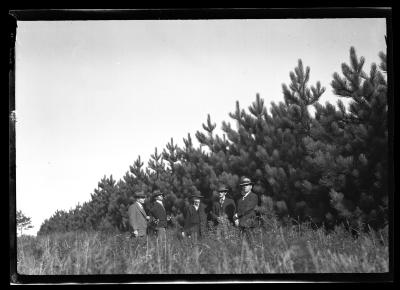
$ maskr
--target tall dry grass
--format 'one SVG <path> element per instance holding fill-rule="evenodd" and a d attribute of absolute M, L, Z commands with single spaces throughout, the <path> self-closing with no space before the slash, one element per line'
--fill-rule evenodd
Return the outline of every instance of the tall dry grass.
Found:
<path fill-rule="evenodd" d="M 314 229 L 308 224 L 281 226 L 277 220 L 271 219 L 262 227 L 255 229 L 249 242 L 236 228 L 227 223 L 211 229 L 208 235 L 201 240 L 195 241 L 180 238 L 175 230 L 167 231 L 167 242 L 161 245 L 155 237 L 149 237 L 145 244 L 141 245 L 126 234 L 115 234 L 95 232 L 91 233 L 84 232 L 78 233 L 55 234 L 42 237 L 31 237 L 25 236 L 18 238 L 17 253 L 17 270 L 19 274 L 37 275 L 90 274 L 203 274 L 262 273 L 378 273 L 388 272 L 389 255 L 388 250 L 388 231 L 360 232 L 356 238 L 342 227 L 337 227 L 329 233 L 322 228 Z"/>

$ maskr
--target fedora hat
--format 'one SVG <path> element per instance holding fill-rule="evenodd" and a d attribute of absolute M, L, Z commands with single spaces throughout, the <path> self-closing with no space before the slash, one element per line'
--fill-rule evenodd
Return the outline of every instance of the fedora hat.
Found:
<path fill-rule="evenodd" d="M 136 192 L 134 195 L 135 198 L 145 198 L 146 196 L 144 192 L 142 191 L 138 191 L 140 192 Z"/>
<path fill-rule="evenodd" d="M 224 192 L 230 190 L 224 185 L 220 185 L 218 188 L 218 192 Z"/>
<path fill-rule="evenodd" d="M 191 198 L 202 198 L 205 196 L 203 196 L 199 193 L 193 193 L 191 196 Z"/>
<path fill-rule="evenodd" d="M 247 177 L 242 177 L 240 181 L 240 184 L 238 185 L 242 186 L 252 184 L 254 183 Z"/>
<path fill-rule="evenodd" d="M 152 195 L 153 198 L 157 196 L 161 196 L 160 195 L 164 196 L 165 194 L 159 190 L 155 190 Z"/>

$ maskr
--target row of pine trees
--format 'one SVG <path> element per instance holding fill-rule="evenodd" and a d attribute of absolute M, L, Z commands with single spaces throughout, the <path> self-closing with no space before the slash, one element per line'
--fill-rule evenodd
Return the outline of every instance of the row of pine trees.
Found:
<path fill-rule="evenodd" d="M 268 111 L 263 99 L 257 93 L 256 100 L 245 110 L 237 101 L 235 111 L 229 114 L 232 122 L 222 122 L 222 137 L 214 132 L 216 126 L 209 115 L 201 131 L 197 131 L 195 135 L 200 145 L 195 148 L 190 134 L 184 139 L 184 147 L 177 146 L 172 138 L 161 153 L 155 149 L 146 167 L 139 156 L 122 179 L 117 182 L 112 176 L 103 178 L 91 196 L 91 200 L 68 211 L 58 211 L 41 225 L 39 234 L 84 230 L 129 230 L 127 213 L 134 192 L 141 190 L 149 194 L 155 189 L 159 189 L 166 194 L 165 205 L 169 214 L 176 217 L 177 225 L 182 219 L 182 208 L 192 193 L 202 193 L 207 204 L 211 202 L 219 183 L 225 183 L 231 190 L 231 195 L 235 200 L 239 195 L 239 180 L 241 176 L 249 176 L 255 183 L 254 190 L 260 197 L 260 210 L 267 208 L 282 219 L 310 220 L 315 224 L 329 227 L 339 223 L 356 224 L 367 224 L 375 228 L 386 226 L 388 219 L 388 145 L 386 54 L 379 53 L 381 65 L 372 64 L 368 74 L 363 69 L 365 59 L 357 57 L 354 47 L 350 51 L 350 64 L 342 63 L 342 75 L 334 72 L 331 84 L 334 94 L 338 97 L 337 106 L 327 103 L 323 105 L 318 102 L 325 90 L 318 81 L 315 86 L 309 85 L 310 67 L 304 67 L 301 59 L 290 76 L 290 84 L 282 84 L 284 102 L 272 103 Z M 348 107 L 341 102 L 342 97 L 350 99 Z M 310 115 L 310 107 L 314 107 L 315 115 Z"/>

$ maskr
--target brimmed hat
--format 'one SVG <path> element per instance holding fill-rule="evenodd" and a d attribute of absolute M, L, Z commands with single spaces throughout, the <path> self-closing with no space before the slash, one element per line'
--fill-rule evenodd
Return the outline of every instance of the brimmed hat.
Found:
<path fill-rule="evenodd" d="M 250 184 L 254 184 L 253 183 L 250 179 L 246 177 L 242 177 L 239 185 L 242 186 Z"/>
<path fill-rule="evenodd" d="M 198 193 L 193 193 L 191 196 L 191 198 L 202 198 L 205 197 L 200 194 Z"/>
<path fill-rule="evenodd" d="M 218 188 L 218 192 L 225 192 L 229 190 L 225 185 L 220 185 Z"/>
<path fill-rule="evenodd" d="M 140 192 L 136 192 L 134 195 L 135 198 L 145 198 L 146 196 L 144 192 L 142 191 L 138 191 Z"/>
<path fill-rule="evenodd" d="M 159 190 L 155 190 L 152 195 L 153 198 L 157 196 L 161 196 L 160 195 L 164 196 L 164 193 Z"/>

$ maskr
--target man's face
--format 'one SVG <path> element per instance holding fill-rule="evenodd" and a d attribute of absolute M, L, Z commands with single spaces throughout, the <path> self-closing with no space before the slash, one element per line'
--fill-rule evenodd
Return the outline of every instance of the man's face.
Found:
<path fill-rule="evenodd" d="M 225 191 L 221 191 L 217 194 L 219 194 L 219 198 L 221 199 L 224 198 L 227 192 Z"/>
<path fill-rule="evenodd" d="M 196 198 L 194 198 L 193 201 L 193 205 L 198 206 L 199 206 L 200 202 L 200 199 Z"/>
<path fill-rule="evenodd" d="M 137 201 L 142 204 L 144 204 L 145 200 L 145 198 L 138 198 Z"/>
<path fill-rule="evenodd" d="M 248 185 L 243 185 L 241 189 L 242 191 L 242 193 L 243 195 L 247 193 L 252 189 L 252 185 L 250 184 L 246 184 Z"/>
<path fill-rule="evenodd" d="M 158 195 L 157 197 L 156 195 L 156 200 L 163 201 L 163 195 Z"/>

